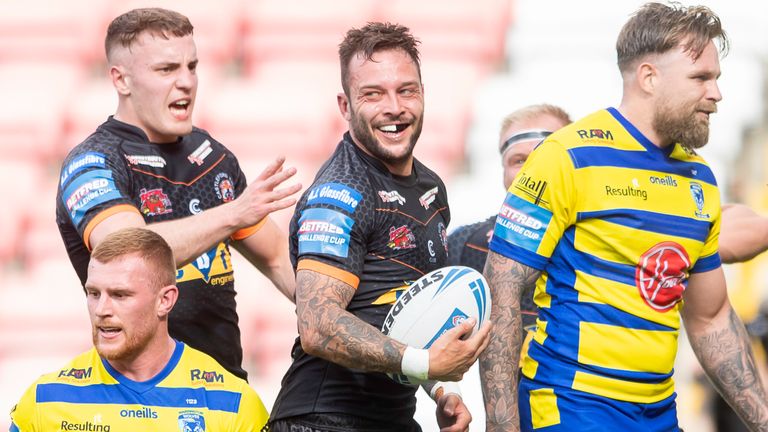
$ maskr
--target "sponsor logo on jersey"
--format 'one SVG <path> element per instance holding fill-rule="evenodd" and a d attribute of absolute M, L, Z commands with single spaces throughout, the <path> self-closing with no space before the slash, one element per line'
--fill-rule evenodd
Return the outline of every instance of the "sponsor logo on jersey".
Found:
<path fill-rule="evenodd" d="M 58 377 L 60 378 L 64 377 L 68 378 L 72 378 L 78 380 L 87 379 L 91 377 L 92 370 L 91 366 L 87 368 L 77 368 L 63 369 L 59 371 Z"/>
<path fill-rule="evenodd" d="M 621 186 L 617 187 L 609 185 L 605 185 L 605 192 L 606 196 L 615 197 L 619 197 L 638 198 L 644 201 L 648 200 L 648 193 L 645 189 L 641 189 L 637 180 L 633 180 L 633 185 Z"/>
<path fill-rule="evenodd" d="M 406 199 L 403 197 L 401 195 L 396 189 L 392 191 L 378 191 L 378 194 L 382 201 L 386 203 L 396 202 L 401 205 L 403 205 L 406 203 Z"/>
<path fill-rule="evenodd" d="M 351 231 L 354 224 L 354 220 L 337 211 L 323 208 L 311 208 L 303 211 L 300 219 L 298 232 L 299 254 L 314 253 L 332 255 L 339 257 L 347 258 Z"/>
<path fill-rule="evenodd" d="M 78 226 L 87 212 L 98 205 L 105 202 L 123 197 L 116 186 L 112 177 L 112 172 L 108 170 L 91 170 L 73 179 L 62 194 L 62 200 L 75 226 Z"/>
<path fill-rule="evenodd" d="M 158 412 L 154 410 L 149 407 L 143 407 L 139 409 L 122 409 L 119 413 L 121 417 L 128 418 L 141 418 L 158 419 Z"/>
<path fill-rule="evenodd" d="M 343 184 L 335 183 L 327 183 L 316 186 L 309 192 L 307 200 L 307 205 L 320 203 L 329 204 L 345 210 L 350 213 L 353 213 L 361 200 L 362 196 L 358 191 Z"/>
<path fill-rule="evenodd" d="M 199 256 L 194 260 L 177 271 L 176 279 L 177 283 L 200 279 L 211 285 L 224 285 L 234 280 L 230 251 L 224 242 L 220 242 L 219 244 Z"/>
<path fill-rule="evenodd" d="M 204 163 L 205 158 L 212 152 L 211 143 L 207 139 L 199 146 L 189 155 L 187 157 L 190 163 L 200 166 Z"/>
<path fill-rule="evenodd" d="M 666 175 L 665 177 L 651 176 L 649 178 L 650 183 L 665 186 L 677 187 L 678 185 L 677 181 L 670 175 Z"/>
<path fill-rule="evenodd" d="M 132 165 L 145 165 L 150 166 L 156 168 L 162 168 L 166 166 L 166 162 L 164 158 L 160 156 L 154 155 L 124 155 L 128 162 Z"/>
<path fill-rule="evenodd" d="M 577 132 L 580 138 L 586 139 L 613 140 L 614 138 L 610 130 L 596 129 L 590 129 L 588 130 L 578 130 Z"/>
<path fill-rule="evenodd" d="M 108 424 L 100 424 L 88 421 L 81 423 L 74 423 L 64 420 L 62 420 L 60 424 L 60 431 L 77 431 L 100 432 L 111 432 L 111 426 Z"/>
<path fill-rule="evenodd" d="M 707 213 L 703 213 L 703 209 L 705 204 L 705 199 L 703 189 L 700 183 L 696 182 L 690 182 L 690 192 L 695 204 L 697 209 L 694 215 L 698 218 L 705 219 L 709 219 L 710 215 Z"/>
<path fill-rule="evenodd" d="M 419 199 L 420 204 L 426 209 L 429 209 L 429 206 L 435 201 L 438 191 L 438 187 L 434 187 L 422 195 Z"/>
<path fill-rule="evenodd" d="M 201 411 L 189 410 L 184 410 L 179 413 L 178 420 L 178 424 L 180 432 L 205 432 L 205 419 L 204 415 Z"/>
<path fill-rule="evenodd" d="M 60 186 L 63 187 L 64 185 L 71 176 L 84 169 L 89 168 L 106 168 L 106 157 L 104 154 L 95 152 L 88 152 L 74 158 L 72 161 L 63 168 L 60 177 Z"/>
<path fill-rule="evenodd" d="M 190 380 L 194 382 L 202 380 L 208 383 L 224 383 L 224 375 L 215 371 L 206 371 L 198 369 L 190 369 Z"/>
<path fill-rule="evenodd" d="M 193 199 L 189 201 L 189 210 L 191 214 L 198 214 L 202 212 L 202 210 L 200 207 L 200 200 L 196 198 Z"/>
<path fill-rule="evenodd" d="M 214 185 L 216 196 L 222 201 L 226 203 L 231 201 L 235 199 L 235 192 L 234 185 L 227 173 L 220 173 L 216 175 L 214 181 Z"/>
<path fill-rule="evenodd" d="M 172 213 L 171 203 L 167 195 L 163 193 L 162 188 L 147 190 L 141 188 L 139 195 L 141 202 L 140 212 L 146 216 L 155 216 L 165 214 Z"/>
<path fill-rule="evenodd" d="M 666 241 L 655 245 L 641 255 L 640 260 L 636 268 L 635 281 L 639 291 L 646 304 L 656 311 L 665 312 L 673 308 L 682 298 L 691 262 L 685 248 L 676 242 Z"/>
<path fill-rule="evenodd" d="M 494 235 L 508 242 L 521 247 L 531 252 L 536 253 L 543 239 L 545 232 L 552 217 L 552 213 L 546 209 L 531 203 L 509 192 L 496 219 L 494 230 Z"/>
<path fill-rule="evenodd" d="M 548 202 L 542 198 L 547 186 L 547 182 L 542 180 L 535 179 L 523 171 L 516 179 L 514 183 L 514 188 L 534 199 L 534 204 L 538 205 L 541 203 L 548 204 Z"/>
<path fill-rule="evenodd" d="M 412 249 L 416 247 L 416 240 L 414 235 L 407 225 L 403 225 L 399 227 L 389 227 L 389 241 L 387 246 L 394 250 Z"/>

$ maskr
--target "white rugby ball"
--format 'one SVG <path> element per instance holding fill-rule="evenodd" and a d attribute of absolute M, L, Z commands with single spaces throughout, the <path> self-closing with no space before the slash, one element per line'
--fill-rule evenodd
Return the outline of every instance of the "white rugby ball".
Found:
<path fill-rule="evenodd" d="M 402 294 L 391 308 L 383 323 L 382 332 L 392 338 L 415 348 L 427 349 L 444 333 L 470 317 L 476 318 L 476 324 L 471 334 L 479 330 L 480 325 L 490 318 L 491 300 L 488 285 L 482 274 L 471 268 L 462 266 L 448 266 L 433 271 L 423 276 L 416 281 Z M 420 385 L 423 381 L 401 374 L 388 374 L 395 382 L 411 385 Z"/>

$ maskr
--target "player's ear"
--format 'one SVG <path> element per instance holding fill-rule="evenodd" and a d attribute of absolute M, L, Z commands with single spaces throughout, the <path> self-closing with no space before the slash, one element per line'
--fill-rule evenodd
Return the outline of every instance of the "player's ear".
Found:
<path fill-rule="evenodd" d="M 351 114 L 349 98 L 347 96 L 344 92 L 337 93 L 337 103 L 341 114 L 346 121 L 351 121 Z"/>
<path fill-rule="evenodd" d="M 127 75 L 122 67 L 118 65 L 112 65 L 109 70 L 109 75 L 114 87 L 120 95 L 127 96 L 131 94 L 130 87 L 130 79 Z"/>
<path fill-rule="evenodd" d="M 655 65 L 649 62 L 642 62 L 637 66 L 636 75 L 636 79 L 639 86 L 645 93 L 654 93 L 659 79 L 659 71 Z"/>
<path fill-rule="evenodd" d="M 160 318 L 167 317 L 170 313 L 178 298 L 178 288 L 174 285 L 169 285 L 164 287 L 160 288 L 157 299 L 158 299 L 157 313 Z"/>

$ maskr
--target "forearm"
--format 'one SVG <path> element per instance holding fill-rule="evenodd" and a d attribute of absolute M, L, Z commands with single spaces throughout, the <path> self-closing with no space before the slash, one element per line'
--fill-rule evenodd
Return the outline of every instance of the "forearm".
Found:
<path fill-rule="evenodd" d="M 727 313 L 709 325 L 703 325 L 698 328 L 694 324 L 688 331 L 693 349 L 710 379 L 723 397 L 752 431 L 768 431 L 768 400 L 758 373 L 749 338 L 743 325 L 732 308 L 728 307 Z"/>
<path fill-rule="evenodd" d="M 297 292 L 297 310 L 299 331 L 303 347 L 308 353 L 346 367 L 371 371 L 397 373 L 401 371 L 401 362 L 406 346 L 382 334 L 379 330 L 348 312 L 335 301 L 329 299 L 334 297 L 321 295 L 307 296 Z M 347 297 L 346 284 L 335 279 L 322 276 L 310 271 L 300 271 L 297 276 L 297 287 L 309 287 L 319 293 L 330 291 L 336 293 L 341 297 Z"/>
<path fill-rule="evenodd" d="M 172 248 L 177 267 L 182 267 L 213 247 L 221 241 L 227 238 L 240 228 L 228 210 L 226 204 L 192 216 L 175 220 L 150 224 L 146 227 L 161 235 Z"/>
<path fill-rule="evenodd" d="M 518 367 L 522 341 L 520 336 L 522 324 L 520 312 L 520 302 L 521 294 L 527 286 L 533 285 L 538 277 L 539 272 L 491 252 L 487 259 L 484 274 L 491 288 L 493 301 L 491 319 L 496 324 L 488 347 L 480 357 L 480 373 L 482 388 L 486 409 L 486 427 L 488 431 L 501 430 L 519 430 L 519 420 L 517 384 Z"/>
<path fill-rule="evenodd" d="M 295 303 L 295 274 L 289 256 L 289 247 L 286 235 L 269 217 L 260 229 L 252 235 L 240 241 L 233 242 L 233 246 L 251 263 L 270 279 L 277 289 L 291 301 Z"/>

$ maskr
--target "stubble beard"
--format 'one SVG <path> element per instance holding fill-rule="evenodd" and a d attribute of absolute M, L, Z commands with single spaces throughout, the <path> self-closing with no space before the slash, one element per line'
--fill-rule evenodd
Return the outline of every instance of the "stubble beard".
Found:
<path fill-rule="evenodd" d="M 377 140 L 369 126 L 361 116 L 351 109 L 351 120 L 350 125 L 354 136 L 359 142 L 371 155 L 388 165 L 398 165 L 407 162 L 411 156 L 422 129 L 423 120 L 423 116 L 418 118 L 411 126 L 414 129 L 409 140 L 409 144 L 406 150 L 403 154 L 399 155 L 394 154 Z"/>

